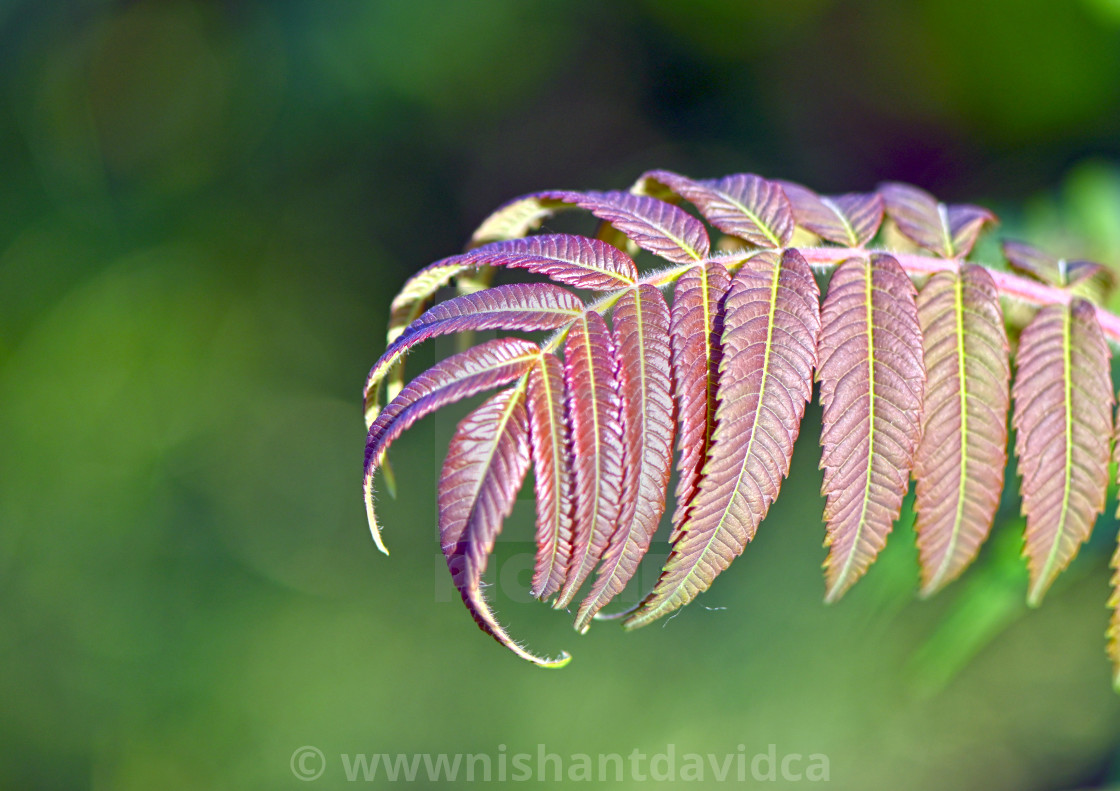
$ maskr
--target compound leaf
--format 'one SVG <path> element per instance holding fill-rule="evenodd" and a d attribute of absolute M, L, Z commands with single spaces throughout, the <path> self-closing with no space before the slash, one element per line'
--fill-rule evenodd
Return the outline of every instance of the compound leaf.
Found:
<path fill-rule="evenodd" d="M 670 555 L 653 590 L 634 609 L 613 615 L 632 629 L 673 611 L 706 589 L 755 536 L 786 474 L 816 369 L 823 411 L 821 441 L 826 531 L 826 601 L 838 599 L 867 569 L 883 548 L 913 473 L 922 594 L 931 594 L 971 564 L 997 516 L 1007 442 L 1006 412 L 1013 410 L 1032 604 L 1036 604 L 1087 538 L 1105 503 L 1114 403 L 1105 337 L 1120 344 L 1120 318 L 1095 307 L 1115 284 L 1109 269 L 1090 262 L 1060 260 L 1019 242 L 1003 245 L 1012 273 L 963 261 L 993 214 L 977 206 L 943 204 L 916 187 L 888 182 L 875 193 L 821 196 L 800 185 L 743 174 L 699 182 L 668 171 L 650 171 L 628 192 L 552 191 L 521 197 L 493 213 L 473 235 L 468 252 L 436 262 L 409 280 L 392 305 L 388 348 L 367 379 L 364 489 L 371 532 L 384 552 L 374 512 L 373 477 L 379 468 L 392 488 L 385 451 L 416 420 L 454 401 L 515 382 L 460 423 L 440 481 L 441 537 L 456 584 L 479 625 L 522 657 L 551 667 L 568 659 L 545 660 L 519 647 L 497 622 L 481 594 L 481 574 L 530 463 L 535 464 L 536 545 L 531 593 L 564 609 L 597 570 L 575 618 L 581 632 L 632 579 L 664 512 L 674 432 L 678 430 L 678 473 Z M 489 341 L 442 361 L 404 387 L 402 362 L 407 349 L 432 336 L 478 330 L 555 331 L 542 346 L 515 337 Z M 575 207 L 588 211 L 601 222 L 595 239 L 571 234 L 528 235 L 554 212 Z M 1014 387 L 1009 387 L 1008 341 L 999 300 L 1042 306 L 1020 336 Z M 1109 647 L 1120 692 L 1120 548 L 1116 549 Z M 492 287 L 491 276 L 500 268 L 522 269 L 555 282 Z M 877 237 L 884 215 L 891 219 L 883 244 L 902 243 L 905 270 L 892 255 L 861 250 Z M 640 277 L 634 257 L 641 248 L 672 265 Z M 705 223 L 679 206 L 687 200 L 722 236 L 714 257 Z M 454 281 L 458 295 L 423 313 L 438 291 Z M 813 275 L 833 269 L 823 307 Z M 822 246 L 791 250 L 798 230 Z M 602 294 L 588 305 L 563 286 Z M 658 291 L 676 283 L 671 308 Z M 927 281 L 918 299 L 910 278 Z M 378 412 L 386 381 L 390 404 Z M 613 333 L 603 317 L 613 309 Z"/>

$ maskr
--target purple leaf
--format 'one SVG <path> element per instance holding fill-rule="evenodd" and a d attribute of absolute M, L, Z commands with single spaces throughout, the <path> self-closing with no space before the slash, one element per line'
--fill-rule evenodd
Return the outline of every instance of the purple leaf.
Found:
<path fill-rule="evenodd" d="M 623 192 L 591 192 L 555 191 L 542 193 L 538 197 L 572 203 L 590 212 L 595 216 L 610 223 L 640 247 L 676 263 L 690 263 L 708 257 L 710 244 L 704 225 L 677 206 L 649 197 Z"/>
<path fill-rule="evenodd" d="M 610 332 L 602 318 L 597 313 L 590 313 L 573 325 L 565 349 L 565 377 L 568 422 L 571 429 L 575 492 L 575 522 L 573 530 L 572 554 L 564 585 L 554 605 L 558 610 L 566 607 L 601 558 L 606 545 L 618 522 L 623 483 L 621 405 L 617 370 L 618 360 Z"/>
<path fill-rule="evenodd" d="M 528 418 L 524 407 L 524 388 L 518 387 L 497 394 L 465 418 L 459 425 L 450 445 L 440 478 L 439 495 L 439 523 L 441 542 L 455 584 L 464 602 L 480 627 L 520 657 L 541 666 L 558 667 L 569 661 L 566 653 L 555 659 L 542 658 L 531 653 L 516 643 L 496 620 L 481 592 L 481 577 L 504 519 L 509 516 L 530 462 Z"/>
<path fill-rule="evenodd" d="M 823 307 L 819 354 L 820 401 L 823 408 L 821 441 L 824 476 L 822 492 L 827 498 L 825 513 L 829 554 L 826 561 L 827 601 L 835 601 L 864 573 L 882 548 L 901 508 L 919 439 L 924 385 L 923 349 L 912 282 L 892 256 L 876 255 L 868 259 L 850 259 L 839 266 L 832 277 Z"/>
<path fill-rule="evenodd" d="M 415 345 L 432 337 L 470 330 L 492 329 L 530 331 L 558 329 L 570 323 L 583 313 L 585 306 L 579 298 L 564 289 L 548 284 L 537 283 L 504 285 L 450 299 L 436 305 L 410 324 L 388 348 L 369 373 L 365 390 L 367 410 L 376 415 L 376 396 L 379 383 L 398 361 Z"/>
<path fill-rule="evenodd" d="M 523 269 L 545 275 L 557 282 L 583 289 L 602 291 L 611 291 L 632 286 L 639 276 L 633 260 L 619 249 L 603 241 L 575 235 L 555 234 L 505 242 L 492 252 L 491 265 Z"/>
<path fill-rule="evenodd" d="M 688 603 L 711 585 L 716 576 L 730 565 L 754 536 L 788 471 L 803 413 L 811 396 L 820 321 L 819 291 L 806 260 L 792 249 L 781 258 L 771 252 L 752 257 L 734 278 L 726 298 L 715 433 L 696 495 L 657 585 L 625 623 L 627 627 L 640 627 Z"/>
<path fill-rule="evenodd" d="M 920 246 L 944 258 L 967 257 L 985 224 L 997 223 L 996 216 L 986 209 L 970 205 L 947 205 L 940 203 L 928 193 L 911 185 L 893 182 L 881 185 L 879 191 L 883 198 L 886 212 L 905 236 Z"/>
<path fill-rule="evenodd" d="M 1114 284 L 1113 275 L 1105 266 L 1088 261 L 1081 260 L 1069 261 L 1056 258 L 1030 245 L 1020 242 L 1005 240 L 1002 245 L 1004 254 L 1013 270 L 1020 272 L 1036 280 L 1059 287 L 1074 286 L 1085 283 L 1095 282 L 1099 296 L 1111 289 Z"/>
<path fill-rule="evenodd" d="M 529 341 L 510 337 L 488 341 L 440 362 L 411 381 L 378 416 L 368 431 L 364 465 L 364 488 L 367 513 L 372 534 L 381 552 L 388 553 L 381 539 L 374 511 L 373 486 L 374 475 L 391 443 L 418 420 L 442 407 L 491 388 L 503 385 L 524 374 L 540 355 L 540 347 Z"/>
<path fill-rule="evenodd" d="M 665 508 L 665 497 L 670 475 L 675 428 L 670 383 L 669 310 L 660 292 L 652 286 L 644 285 L 623 295 L 614 311 L 615 343 L 620 362 L 620 388 L 623 395 L 622 419 L 625 468 L 620 518 L 606 548 L 595 584 L 578 609 L 575 627 L 586 632 L 591 618 L 627 585 L 647 551 Z"/>
<path fill-rule="evenodd" d="M 569 430 L 565 418 L 565 397 L 562 365 L 554 355 L 542 355 L 530 372 L 528 395 L 530 426 L 530 441 L 534 460 L 537 513 L 536 536 L 537 552 L 530 592 L 535 597 L 546 599 L 560 589 L 570 562 L 573 524 L 572 462 L 569 451 Z"/>
<path fill-rule="evenodd" d="M 413 304 L 418 296 L 427 299 L 454 275 L 480 267 L 499 267 L 518 268 L 545 275 L 559 283 L 589 290 L 610 291 L 632 286 L 637 278 L 637 269 L 632 259 L 619 249 L 603 241 L 572 234 L 548 234 L 491 243 L 462 254 L 443 259 L 423 269 L 410 279 L 393 305 Z"/>
<path fill-rule="evenodd" d="M 863 247 L 875 236 L 881 224 L 884 210 L 882 198 L 878 193 L 851 193 L 835 196 L 821 196 L 794 182 L 778 181 L 791 203 L 796 224 L 827 241 L 852 247 Z"/>
<path fill-rule="evenodd" d="M 556 282 L 582 289 L 608 291 L 632 286 L 637 278 L 637 269 L 629 256 L 605 242 L 574 235 L 556 234 L 500 241 L 478 247 L 466 253 L 440 260 L 423 269 L 407 281 L 392 303 L 387 340 L 393 344 L 417 318 L 437 291 L 455 279 L 463 280 L 469 273 L 496 267 L 519 268 L 547 276 Z M 404 383 L 402 361 L 398 359 L 377 376 L 369 379 L 366 386 L 367 426 L 375 418 L 379 404 L 381 382 L 390 380 L 390 400 Z M 488 285 L 489 277 L 477 277 L 473 285 Z M 552 206 L 567 206 L 563 202 L 551 201 Z"/>
<path fill-rule="evenodd" d="M 731 278 L 722 264 L 714 262 L 690 270 L 677 281 L 671 312 L 671 334 L 673 389 L 678 406 L 679 438 L 678 482 L 671 540 L 675 541 L 681 527 L 686 520 L 692 498 L 699 484 L 702 468 L 707 457 L 715 424 L 716 397 L 723 328 L 722 301 L 730 286 Z"/>
<path fill-rule="evenodd" d="M 1007 457 L 1009 393 L 1009 349 L 998 292 L 986 269 L 966 264 L 959 273 L 944 271 L 931 276 L 917 299 L 927 376 L 921 441 L 915 459 L 914 477 L 916 481 L 915 526 L 922 576 L 922 594 L 928 596 L 955 578 L 972 562 L 990 531 L 1000 500 Z"/>
<path fill-rule="evenodd" d="M 716 180 L 696 181 L 669 171 L 651 171 L 642 178 L 661 183 L 696 206 L 704 217 L 715 227 L 727 234 L 740 238 L 755 246 L 777 248 L 786 246 L 792 237 L 794 223 L 792 210 L 788 199 L 779 184 L 752 174 L 736 174 Z"/>
<path fill-rule="evenodd" d="M 1042 308 L 1021 334 L 1016 359 L 1017 370 L 1013 393 L 1018 467 L 1022 480 L 1022 512 L 1026 519 L 1025 548 L 1030 574 L 1029 602 L 1037 605 L 1058 574 L 1070 563 L 1082 543 L 1088 539 L 1097 516 L 1104 510 L 1110 457 L 1113 397 L 1110 375 L 1110 354 L 1092 304 L 1076 298 L 1071 305 L 1052 305 Z"/>

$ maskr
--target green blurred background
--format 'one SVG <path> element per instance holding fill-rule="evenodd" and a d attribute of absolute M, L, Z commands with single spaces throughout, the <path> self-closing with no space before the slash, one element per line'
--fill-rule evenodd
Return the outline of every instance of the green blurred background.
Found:
<path fill-rule="evenodd" d="M 624 753 L 747 751 L 829 755 L 831 787 L 847 789 L 1062 789 L 1120 785 L 1120 708 L 1103 651 L 1112 514 L 1039 611 L 1027 611 L 1014 491 L 981 562 L 934 601 L 917 601 L 914 541 L 905 515 L 880 562 L 840 605 L 822 605 L 820 501 L 812 411 L 784 494 L 752 547 L 701 600 L 669 622 L 628 635 L 606 623 L 580 638 L 563 615 L 526 602 L 531 503 L 523 500 L 497 549 L 491 593 L 503 620 L 538 651 L 574 653 L 570 667 L 553 673 L 523 665 L 479 632 L 449 589 L 435 533 L 435 478 L 456 414 L 422 422 L 394 450 L 402 496 L 380 504 L 392 559 L 375 552 L 360 503 L 361 382 L 382 349 L 388 302 L 410 271 L 458 249 L 493 207 L 522 192 L 555 187 L 624 188 L 645 168 L 665 167 L 702 177 L 749 170 L 831 191 L 865 189 L 886 178 L 914 181 L 947 199 L 983 202 L 998 209 L 1007 232 L 1120 266 L 1120 2 L 1113 0 L 734 1 L 298 0 L 0 0 L 0 787 L 15 789 L 261 789 L 345 786 L 341 753 L 486 752 Z M 288 763 L 301 745 L 316 745 L 328 759 L 323 778 L 305 786 Z M 442 349 L 418 351 L 414 370 Z"/>

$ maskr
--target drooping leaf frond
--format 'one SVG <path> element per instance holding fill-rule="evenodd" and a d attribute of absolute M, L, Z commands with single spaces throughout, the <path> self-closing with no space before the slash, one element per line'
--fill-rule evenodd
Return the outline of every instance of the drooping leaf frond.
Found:
<path fill-rule="evenodd" d="M 1120 319 L 1095 306 L 1114 284 L 1110 271 L 1097 264 L 1056 258 L 1016 241 L 1003 246 L 1010 271 L 968 261 L 977 237 L 996 218 L 982 207 L 944 204 L 918 188 L 891 182 L 872 192 L 823 197 L 798 184 L 745 174 L 700 181 L 666 171 L 649 171 L 627 192 L 553 190 L 519 198 L 492 214 L 472 237 L 469 251 L 437 262 L 410 279 L 393 303 L 387 349 L 367 378 L 364 489 L 371 530 L 383 550 L 373 504 L 374 479 L 389 447 L 411 424 L 442 406 L 507 385 L 459 423 L 442 472 L 439 495 L 441 541 L 456 585 L 479 626 L 524 659 L 551 668 L 568 660 L 542 658 L 519 646 L 496 620 L 482 593 L 487 559 L 530 466 L 534 468 L 536 551 L 530 593 L 562 609 L 575 605 L 575 626 L 582 633 L 598 618 L 621 616 L 629 629 L 674 612 L 707 590 L 756 535 L 788 472 L 814 381 L 819 382 L 825 535 L 825 599 L 834 602 L 869 569 L 884 546 L 913 477 L 921 592 L 930 595 L 960 576 L 977 556 L 996 519 L 1007 461 L 1008 411 L 1013 411 L 1031 602 L 1036 603 L 1077 553 L 1104 507 L 1113 434 L 1109 343 L 1120 345 Z M 667 559 L 657 581 L 632 610 L 605 617 L 601 610 L 633 580 L 665 513 L 674 448 L 677 479 Z M 432 336 L 489 329 L 531 335 L 487 340 L 442 361 L 404 385 L 401 365 L 408 350 Z M 535 232 L 554 211 L 586 210 L 601 222 L 596 238 Z M 1035 309 L 1019 337 L 1013 386 L 1003 302 Z M 1120 680 L 1120 569 L 1114 574 L 1109 650 Z M 552 282 L 490 285 L 492 273 L 516 268 Z M 665 264 L 643 274 L 632 257 L 641 249 Z M 454 283 L 459 295 L 439 301 L 441 290 Z"/>

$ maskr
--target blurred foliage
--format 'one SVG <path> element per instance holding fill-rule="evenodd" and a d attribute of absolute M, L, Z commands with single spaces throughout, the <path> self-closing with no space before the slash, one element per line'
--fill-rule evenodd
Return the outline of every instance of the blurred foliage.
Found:
<path fill-rule="evenodd" d="M 531 504 L 522 502 L 499 547 L 492 591 L 503 619 L 541 651 L 569 647 L 576 659 L 557 674 L 522 666 L 478 632 L 448 590 L 434 529 L 435 477 L 454 419 L 424 422 L 394 452 L 403 495 L 382 505 L 392 559 L 373 550 L 358 495 L 362 432 L 359 392 L 365 371 L 381 351 L 388 300 L 409 271 L 458 249 L 489 209 L 520 192 L 551 187 L 624 187 L 645 167 L 671 167 L 702 177 L 748 169 L 830 190 L 864 189 L 885 178 L 914 181 L 949 199 L 991 203 L 1008 231 L 1065 253 L 1120 265 L 1120 8 L 1114 0 L 1028 0 L 595 2 L 330 0 L 8 0 L 0 5 L 0 727 L 0 788 L 301 788 L 288 766 L 294 748 L 316 744 L 331 760 L 323 787 L 341 783 L 338 753 L 533 750 L 540 742 L 556 753 L 677 750 L 828 753 L 833 788 L 1028 789 L 1102 786 L 1120 779 L 1120 703 L 1110 692 L 1103 643 L 1112 514 L 1039 611 L 1025 610 L 1013 478 L 1000 527 L 977 567 L 935 600 L 917 601 L 913 539 L 904 516 L 882 560 L 839 606 L 820 605 L 821 522 L 813 422 L 800 441 L 790 482 L 754 545 L 696 606 L 660 627 L 626 635 L 606 623 L 578 638 L 564 617 L 524 603 Z"/>

